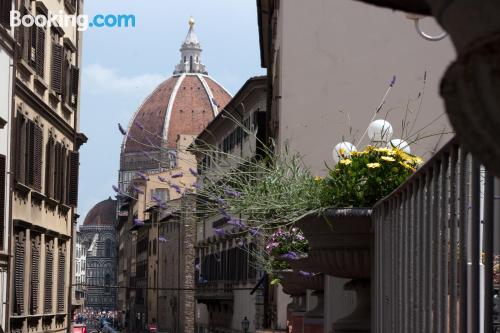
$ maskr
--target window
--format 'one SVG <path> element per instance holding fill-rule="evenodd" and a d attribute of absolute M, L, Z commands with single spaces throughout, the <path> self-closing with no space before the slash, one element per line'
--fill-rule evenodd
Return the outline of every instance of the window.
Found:
<path fill-rule="evenodd" d="M 105 277 L 105 292 L 108 293 L 110 292 L 111 278 L 110 274 L 106 274 Z"/>
<path fill-rule="evenodd" d="M 46 244 L 45 267 L 45 279 L 44 302 L 44 313 L 52 313 L 53 311 L 52 300 L 53 298 L 52 293 L 54 280 L 53 282 L 54 252 L 54 247 L 53 240 L 46 240 Z"/>
<path fill-rule="evenodd" d="M 31 241 L 31 249 L 32 253 L 31 258 L 31 263 L 30 300 L 30 314 L 34 315 L 38 313 L 38 305 L 39 301 L 38 297 L 40 280 L 39 281 L 40 261 L 41 244 L 39 235 L 33 235 Z"/>
<path fill-rule="evenodd" d="M 0 0 L 0 24 L 4 26 L 5 28 L 9 30 L 10 28 L 10 13 L 12 6 L 12 0 Z"/>
<path fill-rule="evenodd" d="M 25 231 L 18 231 L 15 233 L 14 266 L 14 303 L 13 312 L 17 315 L 24 315 L 24 282 L 25 260 Z"/>
<path fill-rule="evenodd" d="M 62 94 L 62 85 L 63 65 L 64 49 L 60 42 L 60 37 L 58 32 L 52 30 L 51 35 L 51 46 L 52 54 L 51 61 L 52 59 L 51 66 L 51 76 L 50 85 L 52 90 L 57 94 Z"/>
<path fill-rule="evenodd" d="M 112 243 L 110 239 L 106 239 L 105 246 L 105 257 L 111 257 L 111 249 Z"/>
<path fill-rule="evenodd" d="M 63 241 L 59 246 L 58 252 L 59 256 L 58 265 L 58 269 L 57 292 L 57 310 L 59 314 L 65 311 L 65 283 L 66 261 L 66 245 Z"/>
<path fill-rule="evenodd" d="M 65 103 L 70 106 L 75 107 L 77 106 L 78 91 L 79 77 L 79 69 L 72 64 L 73 53 L 70 49 L 65 49 L 63 54 L 62 75 L 62 92 Z"/>
<path fill-rule="evenodd" d="M 16 177 L 16 181 L 25 185 L 31 187 L 37 191 L 41 191 L 42 150 L 43 138 L 43 130 L 38 124 L 22 115 L 19 111 L 23 108 L 21 106 L 18 110 L 16 136 L 15 173 Z"/>

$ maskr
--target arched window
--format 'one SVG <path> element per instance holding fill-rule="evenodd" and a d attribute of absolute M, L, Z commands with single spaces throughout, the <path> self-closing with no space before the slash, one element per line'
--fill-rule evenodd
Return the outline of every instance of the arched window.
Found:
<path fill-rule="evenodd" d="M 107 239 L 105 245 L 105 257 L 111 257 L 111 240 L 109 239 Z"/>

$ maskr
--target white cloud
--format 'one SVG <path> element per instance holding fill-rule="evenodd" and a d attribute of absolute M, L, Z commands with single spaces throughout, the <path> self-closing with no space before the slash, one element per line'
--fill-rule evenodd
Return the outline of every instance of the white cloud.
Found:
<path fill-rule="evenodd" d="M 151 92 L 155 88 L 164 80 L 167 79 L 163 76 L 158 74 L 150 74 L 148 73 L 136 76 L 122 76 L 116 69 L 106 68 L 98 64 L 93 64 L 83 68 L 83 83 L 84 89 L 94 94 L 114 93 L 117 94 L 127 94 L 131 93 L 144 95 Z"/>

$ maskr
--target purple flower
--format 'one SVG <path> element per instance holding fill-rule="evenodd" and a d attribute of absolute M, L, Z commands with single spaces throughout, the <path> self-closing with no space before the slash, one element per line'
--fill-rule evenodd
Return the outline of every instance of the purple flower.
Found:
<path fill-rule="evenodd" d="M 266 250 L 270 251 L 271 250 L 279 246 L 279 243 L 277 242 L 270 242 L 272 243 L 268 243 L 266 246 Z"/>
<path fill-rule="evenodd" d="M 241 193 L 232 189 L 228 188 L 226 189 L 225 189 L 224 193 L 229 196 L 238 197 L 242 196 L 241 195 Z"/>
<path fill-rule="evenodd" d="M 170 186 L 179 194 L 181 194 L 181 190 L 179 186 L 175 184 L 171 184 Z"/>
<path fill-rule="evenodd" d="M 139 129 L 144 130 L 144 127 L 142 123 L 137 120 L 135 120 L 134 123 Z"/>
<path fill-rule="evenodd" d="M 395 85 L 396 80 L 396 76 L 394 75 L 391 81 L 389 86 L 392 87 Z"/>
<path fill-rule="evenodd" d="M 314 273 L 307 272 L 303 271 L 299 271 L 299 274 L 303 276 L 309 277 L 314 275 Z"/>
<path fill-rule="evenodd" d="M 294 260 L 298 260 L 300 258 L 298 254 L 295 252 L 291 251 L 281 256 L 281 258 L 285 259 Z"/>
<path fill-rule="evenodd" d="M 141 172 L 137 171 L 139 172 L 137 172 L 134 174 L 144 180 L 148 181 L 149 179 L 147 175 L 145 173 Z"/>
<path fill-rule="evenodd" d="M 118 125 L 119 131 L 120 131 L 122 135 L 126 135 L 127 133 L 127 132 L 122 126 L 119 122 Z"/>
<path fill-rule="evenodd" d="M 181 172 L 174 174 L 170 177 L 174 178 L 178 178 L 183 177 L 184 174 Z"/>
<path fill-rule="evenodd" d="M 165 237 L 161 236 L 157 239 L 161 242 L 167 242 L 167 239 Z"/>
<path fill-rule="evenodd" d="M 220 237 L 222 237 L 226 235 L 226 233 L 224 229 L 220 228 L 215 228 L 213 229 L 215 234 Z"/>
<path fill-rule="evenodd" d="M 249 231 L 251 235 L 251 236 L 255 236 L 259 233 L 257 228 L 250 228 Z"/>
<path fill-rule="evenodd" d="M 233 219 L 232 218 L 227 211 L 221 208 L 220 207 L 219 211 L 223 217 L 227 218 L 229 220 Z"/>
<path fill-rule="evenodd" d="M 192 168 L 189 168 L 190 173 L 194 176 L 197 177 L 198 175 L 197 171 Z"/>
<path fill-rule="evenodd" d="M 116 186 L 114 184 L 112 187 L 115 192 L 117 193 L 121 193 L 120 189 Z"/>
<path fill-rule="evenodd" d="M 146 223 L 143 221 L 138 219 L 134 219 L 134 225 L 141 226 L 142 226 Z"/>
<path fill-rule="evenodd" d="M 166 178 L 159 176 L 158 175 L 158 179 L 162 182 L 168 183 L 169 182 Z"/>
<path fill-rule="evenodd" d="M 133 185 L 133 191 L 140 194 L 144 194 L 144 191 L 137 187 L 138 186 Z"/>

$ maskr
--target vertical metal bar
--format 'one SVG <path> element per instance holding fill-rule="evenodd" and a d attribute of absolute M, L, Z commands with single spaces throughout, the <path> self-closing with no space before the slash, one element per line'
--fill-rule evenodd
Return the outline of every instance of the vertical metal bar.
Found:
<path fill-rule="evenodd" d="M 431 249 L 432 243 L 433 228 L 432 227 L 431 209 L 432 189 L 433 170 L 431 169 L 427 175 L 426 194 L 426 207 L 425 218 L 426 232 L 427 236 L 425 240 L 426 255 L 426 259 L 427 265 L 425 266 L 426 270 L 426 274 L 425 303 L 425 315 L 424 324 L 425 326 L 423 332 L 432 332 L 432 290 L 433 286 L 432 281 L 432 258 L 433 254 Z"/>
<path fill-rule="evenodd" d="M 471 270 L 470 283 L 471 307 L 470 311 L 471 329 L 472 332 L 479 332 L 480 328 L 480 303 L 479 299 L 480 295 L 480 273 L 479 269 L 480 249 L 480 228 L 481 224 L 480 219 L 480 193 L 481 195 L 480 186 L 480 165 L 476 158 L 473 158 L 472 163 L 472 175 L 471 190 L 472 212 L 471 227 L 470 231 L 471 247 L 470 251 L 471 255 Z"/>
<path fill-rule="evenodd" d="M 419 314 L 417 322 L 417 328 L 416 332 L 424 332 L 425 323 L 424 322 L 425 318 L 424 295 L 426 290 L 425 285 L 425 269 L 426 265 L 425 248 L 425 238 L 426 232 L 424 215 L 425 209 L 425 188 L 426 178 L 424 174 L 419 180 L 418 211 L 418 224 L 420 227 L 419 240 L 418 242 L 420 245 L 418 249 L 419 253 L 419 260 L 417 286 L 418 304 L 418 308 Z"/>
<path fill-rule="evenodd" d="M 440 288 L 440 284 L 438 280 L 440 269 L 440 250 L 439 241 L 440 239 L 439 234 L 440 230 L 439 207 L 440 202 L 439 199 L 439 193 L 440 189 L 439 185 L 439 181 L 441 174 L 441 169 L 440 171 L 441 164 L 438 160 L 433 167 L 433 180 L 432 184 L 433 200 L 431 218 L 432 238 L 432 257 L 430 262 L 432 262 L 432 287 L 433 291 L 432 304 L 432 327 L 430 332 L 437 332 L 439 327 L 439 320 L 441 319 L 440 306 L 440 296 L 441 292 Z"/>
<path fill-rule="evenodd" d="M 414 226 L 411 220 L 413 193 L 413 185 L 411 184 L 407 184 L 407 188 L 406 207 L 405 206 L 406 213 L 405 222 L 406 226 L 407 252 L 407 259 L 406 263 L 407 269 L 407 277 L 406 282 L 407 296 L 405 300 L 406 306 L 407 323 L 406 324 L 406 331 L 410 333 L 412 332 L 413 318 L 413 296 L 414 292 L 413 285 L 413 276 L 412 272 L 414 256 L 413 253 L 413 240 Z"/>
<path fill-rule="evenodd" d="M 396 230 L 396 224 L 395 220 L 396 212 L 396 205 L 395 198 L 392 198 L 390 203 L 391 219 L 391 237 L 389 241 L 390 246 L 391 258 L 391 273 L 388 278 L 391 282 L 390 286 L 391 288 L 390 304 L 391 304 L 391 328 L 390 332 L 395 332 L 396 318 L 396 282 L 397 278 L 396 269 L 396 262 L 397 258 L 396 253 L 396 239 L 397 235 Z"/>
<path fill-rule="evenodd" d="M 408 297 L 408 277 L 407 264 L 409 260 L 408 251 L 408 232 L 407 213 L 408 191 L 409 190 L 405 189 L 402 194 L 401 213 L 401 238 L 402 259 L 400 263 L 402 272 L 401 287 L 401 306 L 402 318 L 401 322 L 402 324 L 402 328 L 401 332 L 408 332 Z"/>
<path fill-rule="evenodd" d="M 484 215 L 483 238 L 483 247 L 485 255 L 484 294 L 484 332 L 493 332 L 493 252 L 494 230 L 494 176 L 487 170 L 485 178 L 484 203 Z"/>
<path fill-rule="evenodd" d="M 401 298 L 402 290 L 401 283 L 402 277 L 401 266 L 402 268 L 401 261 L 402 254 L 401 243 L 401 195 L 397 194 L 396 203 L 395 225 L 396 233 L 395 237 L 396 245 L 396 274 L 397 274 L 395 283 L 396 287 L 395 300 L 396 307 L 395 310 L 396 320 L 395 324 L 396 332 L 401 332 Z"/>
<path fill-rule="evenodd" d="M 457 187 L 459 183 L 458 174 L 458 146 L 453 146 L 451 153 L 450 180 L 450 261 L 450 272 L 449 276 L 450 290 L 450 317 L 449 321 L 450 332 L 457 332 L 457 256 L 457 243 L 458 239 L 457 230 L 458 226 Z"/>
<path fill-rule="evenodd" d="M 414 332 L 417 333 L 418 310 L 417 303 L 417 298 L 420 291 L 417 287 L 417 282 L 418 278 L 417 273 L 418 272 L 417 267 L 419 258 L 418 245 L 419 226 L 419 222 L 417 218 L 417 203 L 419 184 L 417 179 L 412 185 L 411 215 L 410 222 L 411 227 L 412 231 L 411 239 L 412 245 L 410 248 L 412 249 L 412 262 L 410 274 L 411 279 L 411 283 L 410 288 L 412 291 L 410 303 L 411 305 L 411 323 L 410 332 Z"/>
<path fill-rule="evenodd" d="M 441 248 L 440 255 L 437 260 L 440 260 L 440 266 L 439 270 L 440 274 L 440 282 L 441 286 L 440 293 L 441 317 L 439 318 L 440 324 L 439 332 L 446 333 L 449 320 L 448 313 L 448 267 L 449 255 L 448 251 L 449 243 L 449 221 L 448 206 L 449 200 L 448 185 L 449 177 L 448 179 L 449 159 L 450 157 L 447 151 L 443 158 L 441 173 L 441 188 L 440 195 L 441 193 L 440 204 L 441 208 L 440 225 L 440 244 Z"/>
<path fill-rule="evenodd" d="M 469 172 L 469 164 L 466 152 L 462 149 L 460 149 L 460 168 L 459 183 L 460 217 L 460 239 L 459 243 L 460 257 L 460 289 L 459 293 L 460 305 L 460 326 L 459 328 L 461 333 L 466 333 L 468 329 L 468 319 L 467 315 L 468 301 L 467 267 L 468 255 L 468 247 L 467 243 L 468 229 L 469 224 L 468 219 L 469 202 L 468 197 L 467 184 Z"/>
<path fill-rule="evenodd" d="M 403 297 L 405 291 L 404 288 L 404 246 L 403 242 L 404 238 L 404 231 L 403 229 L 404 225 L 403 221 L 404 221 L 403 215 L 404 211 L 404 195 L 399 194 L 398 203 L 399 201 L 398 210 L 398 254 L 399 252 L 398 261 L 398 270 L 399 274 L 398 281 L 398 317 L 399 319 L 397 323 L 398 325 L 398 332 L 403 332 L 404 313 L 403 309 L 404 309 L 403 305 L 404 301 Z"/>

